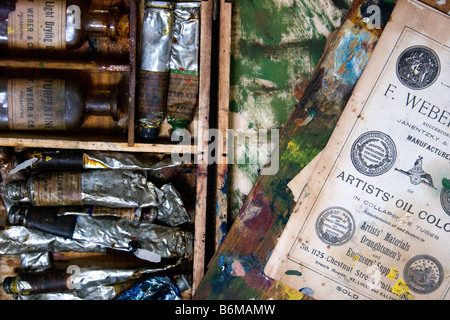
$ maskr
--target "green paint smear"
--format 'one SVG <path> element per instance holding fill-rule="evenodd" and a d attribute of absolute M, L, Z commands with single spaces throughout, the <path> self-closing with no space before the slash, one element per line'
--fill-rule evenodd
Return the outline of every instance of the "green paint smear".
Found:
<path fill-rule="evenodd" d="M 302 276 L 302 273 L 300 271 L 294 270 L 288 270 L 284 273 L 287 275 L 289 275 Z"/>
<path fill-rule="evenodd" d="M 444 188 L 449 189 L 450 189 L 450 180 L 446 178 L 443 178 L 442 180 L 442 184 Z"/>

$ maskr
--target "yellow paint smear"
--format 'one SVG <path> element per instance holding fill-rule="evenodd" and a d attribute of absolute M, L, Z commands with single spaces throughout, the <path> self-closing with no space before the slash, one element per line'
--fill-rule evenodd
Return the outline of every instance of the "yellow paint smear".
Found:
<path fill-rule="evenodd" d="M 404 280 L 400 279 L 396 281 L 396 283 L 392 289 L 392 292 L 397 295 L 400 296 L 404 295 L 407 299 L 411 300 L 415 300 L 410 292 L 409 286 L 406 284 Z"/>
<path fill-rule="evenodd" d="M 399 272 L 396 268 L 392 268 L 387 276 L 390 279 L 397 279 Z"/>

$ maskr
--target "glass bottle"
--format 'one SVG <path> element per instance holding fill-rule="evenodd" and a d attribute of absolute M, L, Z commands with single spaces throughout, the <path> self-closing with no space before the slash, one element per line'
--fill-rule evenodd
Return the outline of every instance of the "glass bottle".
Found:
<path fill-rule="evenodd" d="M 119 117 L 118 94 L 117 89 L 107 90 L 95 90 L 85 93 L 80 84 L 79 80 L 68 78 L 10 78 L 0 77 L 0 130 L 55 130 L 62 131 L 75 129 L 81 126 L 84 121 L 85 114 L 100 115 L 110 115 L 117 121 Z"/>
<path fill-rule="evenodd" d="M 8 0 L 0 3 L 0 46 L 21 49 L 38 49 L 69 50 L 76 49 L 82 46 L 87 37 L 108 37 L 113 40 L 128 36 L 129 26 L 129 19 L 128 14 L 122 14 L 118 8 L 113 7 L 108 10 L 101 10 L 89 11 L 86 2 L 79 0 L 64 0 L 42 1 L 19 0 L 13 1 Z"/>

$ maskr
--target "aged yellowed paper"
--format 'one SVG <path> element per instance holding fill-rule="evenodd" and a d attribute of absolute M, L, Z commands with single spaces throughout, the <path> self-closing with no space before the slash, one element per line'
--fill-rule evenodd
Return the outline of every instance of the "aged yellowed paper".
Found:
<path fill-rule="evenodd" d="M 266 275 L 319 299 L 449 299 L 450 223 L 450 155 L 450 79 L 449 75 L 450 27 L 449 16 L 417 1 L 399 0 L 367 66 L 358 83 L 327 146 L 322 153 L 307 183 L 307 192 L 302 192 L 292 215 L 265 268 Z"/>

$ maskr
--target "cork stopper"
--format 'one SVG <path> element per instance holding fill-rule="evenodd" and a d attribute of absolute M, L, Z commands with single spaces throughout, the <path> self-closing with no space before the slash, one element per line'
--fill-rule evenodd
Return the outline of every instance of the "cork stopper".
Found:
<path fill-rule="evenodd" d="M 118 121 L 119 117 L 118 91 L 114 89 L 112 90 L 96 90 L 89 92 L 86 96 L 85 105 L 86 113 L 91 115 L 102 116 L 112 116 L 115 121 Z"/>

